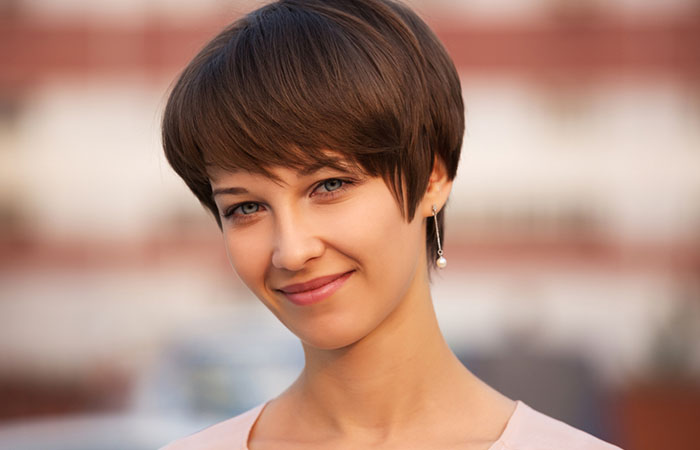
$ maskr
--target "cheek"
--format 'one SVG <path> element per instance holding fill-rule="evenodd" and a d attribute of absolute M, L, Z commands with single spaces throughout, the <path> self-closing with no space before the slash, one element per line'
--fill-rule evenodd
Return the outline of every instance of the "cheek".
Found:
<path fill-rule="evenodd" d="M 227 231 L 224 232 L 224 238 L 227 255 L 231 265 L 238 276 L 251 291 L 256 292 L 261 288 L 261 284 L 264 280 L 264 274 L 266 270 L 270 252 L 267 242 L 269 242 L 265 235 L 264 230 L 255 230 L 252 228 L 248 230 L 231 232 Z"/>
<path fill-rule="evenodd" d="M 356 207 L 350 208 L 328 228 L 333 230 L 334 246 L 347 255 L 356 260 L 367 270 L 367 276 L 375 278 L 379 281 L 398 278 L 401 273 L 408 273 L 406 267 L 415 263 L 424 244 L 424 238 L 421 232 L 420 218 L 409 223 L 403 218 L 393 197 L 388 191 L 367 198 Z"/>

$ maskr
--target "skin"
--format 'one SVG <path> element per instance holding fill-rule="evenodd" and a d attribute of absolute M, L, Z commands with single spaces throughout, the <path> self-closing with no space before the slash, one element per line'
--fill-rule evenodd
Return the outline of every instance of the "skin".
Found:
<path fill-rule="evenodd" d="M 424 235 L 426 220 L 432 220 L 432 205 L 442 208 L 448 197 L 452 184 L 438 160 L 412 221 L 403 217 L 398 204 L 381 178 L 327 168 L 305 176 L 284 167 L 272 170 L 278 180 L 246 172 L 211 171 L 211 182 L 218 208 L 222 212 L 223 234 L 228 256 L 236 273 L 258 298 L 302 341 L 306 362 L 304 370 L 292 386 L 267 404 L 249 436 L 249 449 L 349 449 L 366 448 L 389 449 L 487 449 L 500 436 L 516 404 L 481 382 L 458 361 L 447 345 L 439 329 L 430 294 Z M 353 271 L 348 279 L 337 292 L 320 302 L 303 306 L 291 303 L 280 288 L 331 274 Z M 215 427 L 213 432 L 225 439 L 226 428 Z"/>

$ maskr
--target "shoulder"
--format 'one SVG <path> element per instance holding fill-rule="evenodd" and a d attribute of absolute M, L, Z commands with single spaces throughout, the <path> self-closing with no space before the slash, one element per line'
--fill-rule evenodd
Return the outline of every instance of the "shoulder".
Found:
<path fill-rule="evenodd" d="M 497 450 L 559 450 L 563 449 L 572 450 L 620 450 L 619 447 L 614 446 L 569 425 L 539 412 L 531 408 L 522 402 L 518 402 L 516 409 L 503 434 L 497 443 L 492 449 Z"/>
<path fill-rule="evenodd" d="M 265 405 L 262 404 L 232 418 L 214 425 L 187 437 L 178 440 L 160 449 L 163 450 L 247 450 L 247 442 L 250 431 Z"/>

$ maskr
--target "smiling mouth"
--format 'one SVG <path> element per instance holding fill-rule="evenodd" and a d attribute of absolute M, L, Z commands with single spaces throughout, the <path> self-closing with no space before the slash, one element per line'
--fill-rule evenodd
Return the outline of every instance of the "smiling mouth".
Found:
<path fill-rule="evenodd" d="M 339 289 L 351 276 L 355 272 L 353 271 L 321 277 L 312 280 L 307 282 L 289 285 L 277 290 L 281 293 L 291 302 L 300 306 L 304 306 L 319 302 L 329 297 Z"/>

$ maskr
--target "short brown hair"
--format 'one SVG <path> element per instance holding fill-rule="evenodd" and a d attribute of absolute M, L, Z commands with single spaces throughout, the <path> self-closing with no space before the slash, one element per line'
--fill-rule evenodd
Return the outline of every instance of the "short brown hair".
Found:
<path fill-rule="evenodd" d="M 239 169 L 272 176 L 270 169 L 282 166 L 300 169 L 323 166 L 337 167 L 336 154 L 357 165 L 369 176 L 382 176 L 409 221 L 425 191 L 436 157 L 444 163 L 450 180 L 456 175 L 464 129 L 464 110 L 458 73 L 442 45 L 426 24 L 411 9 L 389 0 L 280 0 L 260 8 L 232 23 L 206 45 L 181 73 L 169 96 L 161 128 L 166 158 L 203 205 L 211 211 L 221 228 L 221 218 L 213 197 L 206 166 L 211 165 L 227 169 Z M 433 221 L 427 221 L 426 243 L 431 264 L 437 248 Z M 444 236 L 444 212 L 438 214 L 440 234 Z"/>

